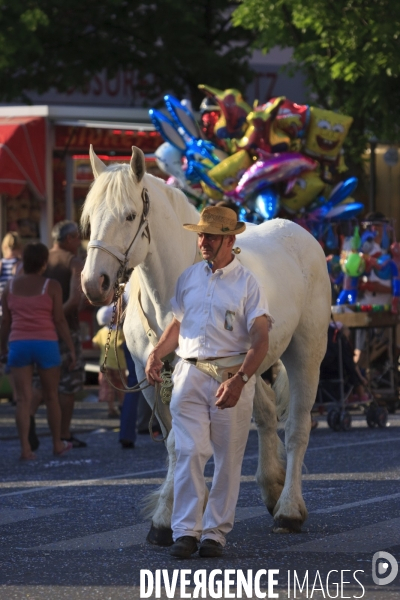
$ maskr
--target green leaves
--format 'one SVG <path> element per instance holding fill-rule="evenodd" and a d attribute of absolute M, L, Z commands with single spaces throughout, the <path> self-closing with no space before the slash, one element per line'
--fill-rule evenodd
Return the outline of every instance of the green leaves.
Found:
<path fill-rule="evenodd" d="M 305 73 L 313 101 L 322 107 L 339 111 L 354 116 L 355 122 L 350 130 L 348 147 L 354 156 L 361 154 L 365 144 L 367 132 L 385 141 L 398 140 L 400 124 L 400 3 L 391 0 L 288 0 L 241 0 L 233 16 L 233 23 L 255 31 L 255 46 L 269 52 L 274 46 L 293 49 L 294 64 Z"/>
<path fill-rule="evenodd" d="M 27 0 L 0 0 L 0 100 L 19 99 L 22 90 L 30 90 L 42 93 L 53 87 L 60 91 L 67 91 L 71 86 L 83 88 L 94 75 L 106 69 L 111 78 L 120 70 L 135 70 L 138 74 L 139 85 L 149 104 L 168 91 L 181 95 L 191 94 L 195 105 L 204 97 L 197 91 L 197 84 L 203 82 L 219 87 L 244 87 L 250 76 L 247 60 L 253 33 L 241 27 L 233 28 L 230 17 L 237 4 L 234 0 L 155 0 L 145 3 L 140 0 Z"/>
<path fill-rule="evenodd" d="M 47 15 L 39 8 L 37 7 L 32 9 L 28 10 L 21 14 L 20 18 L 20 22 L 25 26 L 28 31 L 36 31 L 40 25 L 45 26 L 50 26 L 50 21 Z"/>

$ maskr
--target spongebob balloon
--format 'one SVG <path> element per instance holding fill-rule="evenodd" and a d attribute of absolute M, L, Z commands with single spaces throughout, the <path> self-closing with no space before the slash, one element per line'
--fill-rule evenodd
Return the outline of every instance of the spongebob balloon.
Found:
<path fill-rule="evenodd" d="M 310 121 L 305 141 L 304 152 L 310 156 L 315 157 L 321 161 L 338 162 L 341 149 L 350 127 L 353 121 L 352 117 L 326 110 L 321 109 L 314 107 L 310 107 Z"/>
<path fill-rule="evenodd" d="M 321 179 L 318 173 L 319 172 L 309 171 L 296 178 L 294 185 L 285 193 L 281 197 L 281 203 L 289 213 L 296 213 L 301 209 L 307 206 L 321 193 L 325 187 L 325 183 Z"/>
<path fill-rule="evenodd" d="M 200 182 L 203 190 L 208 196 L 214 200 L 221 200 L 223 196 L 223 192 L 229 192 L 235 189 L 239 181 L 245 172 L 252 164 L 252 160 L 248 153 L 244 150 L 241 150 L 221 161 L 219 164 L 208 171 L 209 178 L 213 180 L 219 189 L 214 189 L 204 181 Z"/>

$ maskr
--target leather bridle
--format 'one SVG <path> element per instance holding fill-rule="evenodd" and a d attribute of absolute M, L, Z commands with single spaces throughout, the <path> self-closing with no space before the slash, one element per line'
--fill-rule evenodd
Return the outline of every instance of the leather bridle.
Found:
<path fill-rule="evenodd" d="M 128 255 L 135 248 L 135 244 L 144 234 L 148 239 L 150 244 L 150 234 L 148 218 L 150 207 L 150 199 L 147 188 L 143 187 L 141 196 L 143 204 L 143 210 L 138 230 L 133 238 L 126 251 L 122 253 L 115 247 L 106 243 L 101 240 L 93 240 L 88 243 L 88 250 L 92 248 L 101 250 L 111 255 L 121 264 L 117 274 L 116 281 L 117 286 L 122 283 L 126 283 L 129 279 L 130 273 L 126 267 L 129 260 Z"/>

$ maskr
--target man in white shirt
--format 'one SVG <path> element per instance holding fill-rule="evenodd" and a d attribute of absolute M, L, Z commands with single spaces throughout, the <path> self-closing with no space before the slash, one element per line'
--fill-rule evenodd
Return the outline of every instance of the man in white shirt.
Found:
<path fill-rule="evenodd" d="M 266 300 L 253 274 L 240 264 L 233 253 L 235 236 L 245 230 L 245 224 L 238 222 L 235 211 L 224 207 L 207 207 L 202 213 L 198 225 L 183 225 L 187 229 L 197 232 L 199 249 L 205 262 L 195 264 L 184 271 L 177 283 L 175 296 L 171 301 L 174 317 L 148 358 L 146 374 L 150 384 L 161 381 L 162 358 L 174 350 L 180 358 L 173 375 L 174 386 L 171 403 L 172 425 L 174 430 L 177 460 L 175 472 L 172 526 L 174 543 L 170 553 L 177 558 L 188 558 L 197 551 L 197 541 L 201 542 L 199 553 L 202 557 L 222 556 L 226 534 L 232 529 L 240 484 L 241 467 L 249 430 L 255 385 L 255 373 L 268 351 L 268 333 L 272 321 Z M 215 467 L 212 485 L 204 515 L 203 511 L 207 492 L 204 477 L 205 464 L 213 454 Z"/>

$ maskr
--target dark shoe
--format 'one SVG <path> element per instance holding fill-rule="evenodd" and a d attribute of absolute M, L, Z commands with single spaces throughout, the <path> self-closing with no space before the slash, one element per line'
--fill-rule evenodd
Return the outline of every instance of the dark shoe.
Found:
<path fill-rule="evenodd" d="M 36 433 L 36 429 L 35 420 L 34 416 L 30 416 L 30 426 L 29 430 L 28 439 L 30 445 L 33 452 L 37 450 L 38 449 L 40 445 L 40 441 Z"/>
<path fill-rule="evenodd" d="M 83 448 L 87 447 L 87 443 L 82 441 L 71 435 L 72 436 L 68 439 L 64 438 L 61 438 L 63 442 L 64 441 L 72 443 L 72 447 L 75 448 Z"/>
<path fill-rule="evenodd" d="M 175 541 L 170 550 L 170 554 L 176 558 L 185 559 L 189 558 L 193 554 L 197 551 L 197 541 L 195 537 L 191 536 L 182 536 Z"/>
<path fill-rule="evenodd" d="M 135 448 L 135 444 L 131 441 L 123 439 L 118 441 L 120 443 L 122 448 L 124 449 Z"/>
<path fill-rule="evenodd" d="M 206 539 L 201 542 L 199 552 L 199 556 L 203 558 L 207 558 L 220 557 L 223 555 L 223 548 L 222 544 L 212 539 Z"/>

